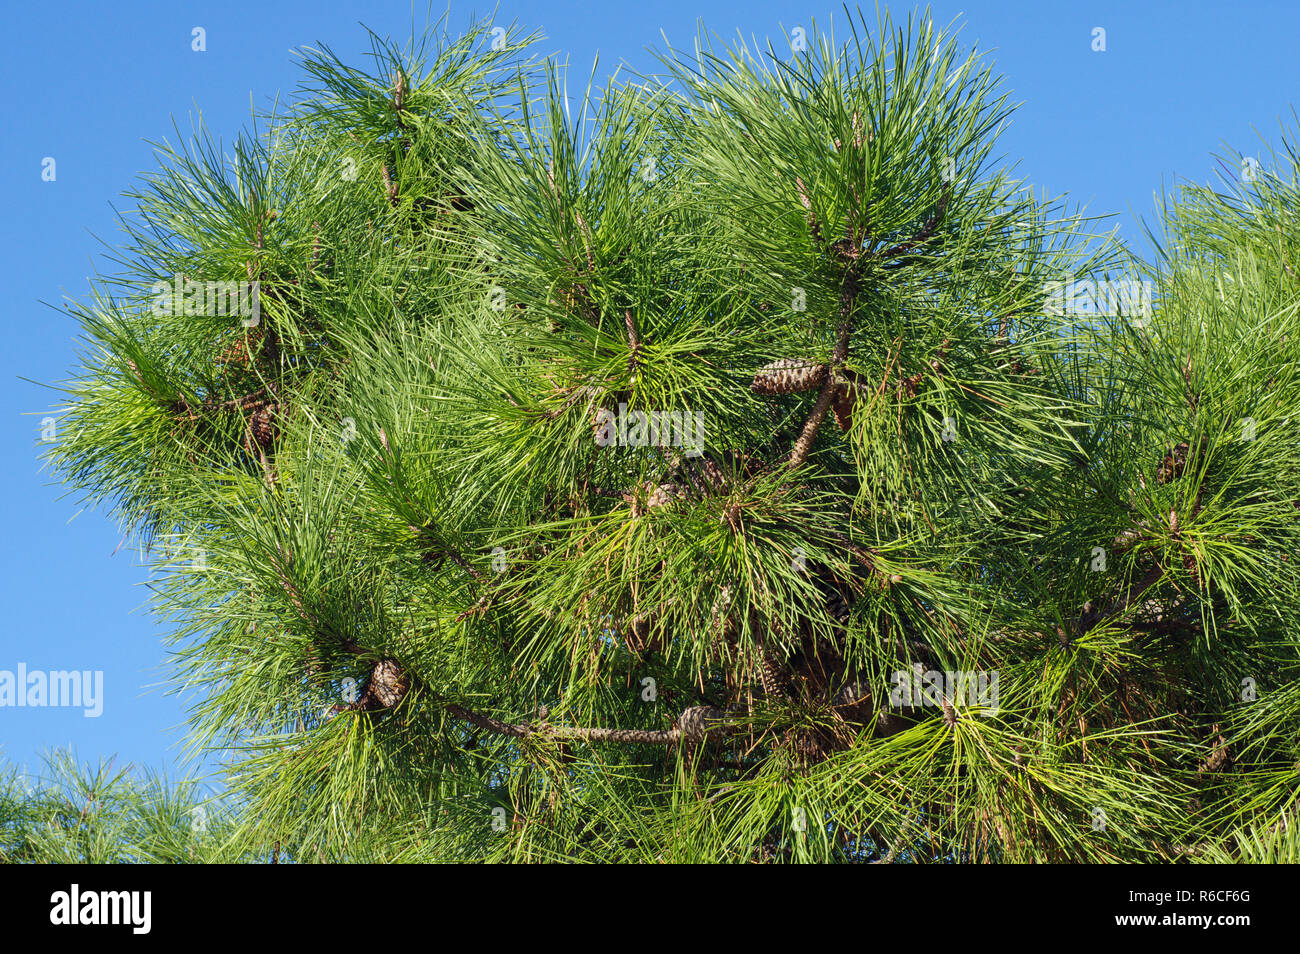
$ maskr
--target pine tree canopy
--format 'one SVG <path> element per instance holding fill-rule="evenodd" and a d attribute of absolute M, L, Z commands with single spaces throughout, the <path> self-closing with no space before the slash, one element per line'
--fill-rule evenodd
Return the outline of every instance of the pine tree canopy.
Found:
<path fill-rule="evenodd" d="M 222 753 L 226 810 L 185 844 L 138 848 L 168 815 L 155 810 L 125 825 L 132 857 L 320 861 L 1111 861 L 1300 860 L 1294 816 L 1300 769 L 1300 231 L 1295 138 L 1250 180 L 1187 186 L 1167 198 L 1144 262 L 1063 198 L 1034 195 L 995 148 L 1014 107 L 986 57 L 929 20 L 858 14 L 789 48 L 756 48 L 702 33 L 690 51 L 662 50 L 662 72 L 573 87 L 555 60 L 531 54 L 534 38 L 482 24 L 399 46 L 375 36 L 363 69 L 322 48 L 304 51 L 300 94 L 224 148 L 205 129 L 156 146 L 160 165 L 131 193 L 114 272 L 70 308 L 86 334 L 49 462 L 78 495 L 111 511 L 155 560 L 154 601 L 171 634 L 176 689 L 195 694 L 189 740 L 195 752 Z M 12 854 L 15 803 L 3 797 L 0 833 Z"/>

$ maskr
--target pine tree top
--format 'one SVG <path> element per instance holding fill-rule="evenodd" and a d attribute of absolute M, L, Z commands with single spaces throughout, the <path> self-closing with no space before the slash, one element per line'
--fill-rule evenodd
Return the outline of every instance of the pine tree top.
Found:
<path fill-rule="evenodd" d="M 1294 152 L 1241 193 L 1189 190 L 1170 208 L 1160 262 L 1137 262 L 1061 199 L 1035 200 L 991 151 L 1012 109 L 990 64 L 924 15 L 903 23 L 854 15 L 839 40 L 816 28 L 792 48 L 728 46 L 705 33 L 693 53 L 663 52 L 664 83 L 617 77 L 570 100 L 562 69 L 529 53 L 531 38 L 482 24 L 401 47 L 375 37 L 369 67 L 348 66 L 328 49 L 304 51 L 301 96 L 222 154 L 202 129 L 185 144 L 158 146 L 159 166 L 134 193 L 118 273 L 75 309 L 87 339 L 52 460 L 68 484 L 114 512 L 158 556 L 157 609 L 172 622 L 177 685 L 197 690 L 191 745 L 231 750 L 232 851 L 325 859 L 872 860 L 1136 861 L 1205 856 L 1230 837 L 1243 847 L 1291 806 L 1298 716 L 1296 535 L 1300 466 Z"/>

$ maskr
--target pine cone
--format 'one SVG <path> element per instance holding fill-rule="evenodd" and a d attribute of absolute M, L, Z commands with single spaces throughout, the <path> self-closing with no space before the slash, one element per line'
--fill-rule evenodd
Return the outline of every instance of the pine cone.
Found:
<path fill-rule="evenodd" d="M 721 491 L 725 489 L 728 483 L 726 475 L 715 461 L 711 459 L 705 459 L 702 469 L 702 475 L 706 486 L 713 491 Z"/>
<path fill-rule="evenodd" d="M 693 741 L 697 741 L 703 739 L 713 725 L 725 716 L 724 710 L 708 706 L 693 706 L 682 712 L 677 721 L 682 738 Z"/>
<path fill-rule="evenodd" d="M 1156 476 L 1158 484 L 1164 484 L 1180 477 L 1185 469 L 1189 447 L 1188 442 L 1180 442 L 1171 453 L 1166 455 L 1158 467 Z"/>
<path fill-rule="evenodd" d="M 1216 723 L 1213 727 L 1213 731 L 1220 733 L 1212 743 L 1211 752 L 1198 768 L 1197 776 L 1220 771 L 1231 763 L 1231 755 L 1227 741 L 1220 731 L 1220 725 Z"/>
<path fill-rule="evenodd" d="M 841 430 L 846 432 L 851 428 L 853 407 L 856 402 L 856 386 L 849 382 L 844 382 L 838 386 L 833 396 L 832 409 L 837 423 Z"/>
<path fill-rule="evenodd" d="M 263 333 L 260 328 L 248 329 L 246 334 L 240 334 L 231 341 L 215 358 L 215 362 L 220 365 L 232 365 L 236 367 L 246 368 L 250 366 L 254 356 L 261 348 Z"/>
<path fill-rule="evenodd" d="M 842 593 L 838 590 L 833 589 L 825 596 L 824 606 L 828 616 L 835 622 L 841 626 L 847 625 L 852 615 L 851 607 Z"/>
<path fill-rule="evenodd" d="M 755 393 L 778 395 L 811 390 L 821 386 L 827 372 L 827 365 L 814 363 L 806 359 L 784 358 L 768 364 L 756 373 L 751 388 Z"/>
<path fill-rule="evenodd" d="M 945 696 L 941 702 L 945 724 L 949 727 L 954 727 L 959 719 L 959 717 L 950 700 Z"/>
<path fill-rule="evenodd" d="M 628 622 L 626 632 L 626 643 L 629 650 L 638 655 L 646 653 L 666 653 L 670 641 L 663 627 L 647 616 L 641 616 Z"/>
<path fill-rule="evenodd" d="M 787 683 L 786 675 L 780 662 L 777 657 L 766 649 L 761 648 L 758 669 L 758 678 L 765 695 L 770 699 L 776 699 L 785 695 L 784 687 Z"/>
<path fill-rule="evenodd" d="M 664 483 L 653 487 L 647 499 L 646 508 L 651 509 L 667 505 L 673 502 L 680 494 L 677 485 L 670 483 Z"/>
<path fill-rule="evenodd" d="M 902 378 L 900 371 L 900 377 L 898 391 L 900 395 L 905 393 L 908 398 L 914 398 L 924 379 L 924 372 L 918 372 L 907 378 Z"/>
<path fill-rule="evenodd" d="M 403 668 L 392 659 L 384 659 L 377 662 L 371 673 L 365 695 L 371 700 L 365 708 L 392 708 L 398 704 L 409 689 L 410 681 Z"/>
<path fill-rule="evenodd" d="M 264 405 L 250 415 L 249 424 L 254 438 L 261 447 L 269 449 L 274 439 L 274 427 L 273 420 L 275 405 Z"/>
<path fill-rule="evenodd" d="M 842 687 L 836 695 L 832 705 L 839 706 L 846 706 L 857 705 L 865 701 L 870 701 L 872 697 L 870 684 L 863 680 L 851 680 Z"/>
<path fill-rule="evenodd" d="M 1190 447 L 1188 442 L 1180 442 L 1172 451 L 1163 458 L 1157 469 L 1156 477 L 1158 484 L 1164 484 L 1181 477 L 1187 468 Z M 1204 453 L 1207 441 L 1203 435 L 1198 446 L 1198 455 Z"/>

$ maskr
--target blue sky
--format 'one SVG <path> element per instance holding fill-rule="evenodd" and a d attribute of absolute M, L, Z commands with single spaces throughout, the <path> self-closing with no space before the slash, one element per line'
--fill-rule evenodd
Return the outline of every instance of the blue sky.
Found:
<path fill-rule="evenodd" d="M 0 380 L 4 547 L 0 547 L 3 616 L 0 620 L 0 669 L 103 670 L 103 713 L 87 719 L 79 709 L 0 707 L 0 755 L 35 768 L 42 749 L 71 746 L 85 760 L 115 754 L 124 762 L 176 770 L 184 712 L 181 701 L 160 691 L 166 658 L 161 631 L 144 610 L 146 572 L 134 553 L 116 549 L 122 534 L 104 514 L 84 510 L 42 471 L 38 459 L 41 420 L 58 396 L 32 383 L 64 381 L 73 366 L 75 327 L 68 317 L 42 304 L 85 295 L 88 274 L 113 270 L 100 241 L 115 243 L 113 204 L 141 171 L 154 167 L 149 141 L 172 136 L 173 118 L 183 131 L 200 109 L 209 128 L 229 142 L 250 114 L 292 94 L 301 77 L 290 49 L 324 43 L 358 64 L 369 43 L 360 23 L 401 40 L 445 9 L 386 2 L 122 2 L 9 4 L 0 37 L 5 133 L 0 139 L 6 222 L 0 233 L 0 270 L 5 286 L 4 350 L 11 358 Z M 1211 2 L 1134 3 L 973 2 L 932 4 L 936 24 L 963 21 L 962 39 L 988 53 L 1020 108 L 996 150 L 1039 190 L 1067 193 L 1095 214 L 1114 213 L 1122 235 L 1138 240 L 1138 220 L 1153 217 L 1155 192 L 1187 178 L 1205 182 L 1215 176 L 1214 152 L 1259 153 L 1257 129 L 1272 141 L 1300 91 L 1300 5 L 1254 1 L 1245 9 Z M 844 20 L 838 3 L 502 2 L 494 19 L 544 33 L 538 52 L 555 52 L 573 64 L 578 88 L 599 52 L 601 77 L 623 62 L 642 72 L 655 68 L 647 47 L 689 46 L 699 23 L 724 37 L 781 37 L 783 29 Z M 450 22 L 458 28 L 494 8 L 457 3 Z M 191 51 L 191 30 L 206 29 L 206 52 Z M 57 161 L 55 182 L 42 181 L 43 158 Z M 1106 51 L 1092 51 L 1095 27 L 1106 30 Z M 913 6 L 895 3 L 889 9 L 901 19 Z"/>

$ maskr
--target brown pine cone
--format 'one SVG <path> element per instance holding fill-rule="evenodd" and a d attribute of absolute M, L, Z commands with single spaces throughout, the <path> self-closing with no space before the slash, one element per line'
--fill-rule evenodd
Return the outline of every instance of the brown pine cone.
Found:
<path fill-rule="evenodd" d="M 858 259 L 862 253 L 862 248 L 859 242 L 845 238 L 832 243 L 830 247 L 832 251 L 843 261 L 853 261 Z"/>
<path fill-rule="evenodd" d="M 244 333 L 238 334 L 215 358 L 216 363 L 220 365 L 231 365 L 236 367 L 247 368 L 252 362 L 253 357 L 261 348 L 263 333 L 260 328 L 253 328 Z"/>
<path fill-rule="evenodd" d="M 275 405 L 264 405 L 250 415 L 249 424 L 253 437 L 262 448 L 269 448 L 273 442 L 275 436 L 273 420 Z"/>
<path fill-rule="evenodd" d="M 945 696 L 941 702 L 945 724 L 949 727 L 954 727 L 959 720 L 958 715 L 950 700 Z"/>
<path fill-rule="evenodd" d="M 1231 763 L 1231 755 L 1228 743 L 1221 731 L 1220 725 L 1215 723 L 1212 730 L 1218 735 L 1212 742 L 1210 754 L 1204 759 L 1198 769 L 1197 775 L 1202 776 L 1208 773 L 1218 772 Z"/>
<path fill-rule="evenodd" d="M 766 696 L 770 699 L 777 699 L 785 695 L 785 687 L 788 681 L 787 675 L 781 662 L 775 654 L 765 648 L 760 648 L 757 670 L 758 680 Z"/>
<path fill-rule="evenodd" d="M 1164 457 L 1158 466 L 1156 474 L 1158 484 L 1164 484 L 1181 477 L 1187 468 L 1190 448 L 1189 443 L 1184 441 L 1179 443 L 1171 452 Z M 1206 438 L 1202 436 L 1198 449 L 1200 454 L 1204 453 L 1206 445 Z"/>
<path fill-rule="evenodd" d="M 625 643 L 630 651 L 636 654 L 652 653 L 665 654 L 670 641 L 663 626 L 650 617 L 642 615 L 626 623 Z"/>
<path fill-rule="evenodd" d="M 1185 468 L 1189 445 L 1185 442 L 1180 442 L 1173 451 L 1165 456 L 1158 467 L 1156 476 L 1158 484 L 1164 484 L 1179 477 Z"/>
<path fill-rule="evenodd" d="M 783 358 L 769 364 L 758 371 L 755 375 L 751 388 L 755 393 L 779 395 L 811 390 L 820 386 L 824 380 L 827 370 L 826 365 L 815 363 L 807 359 Z"/>
<path fill-rule="evenodd" d="M 710 706 L 693 706 L 683 711 L 676 721 L 682 739 L 693 741 L 698 741 L 704 739 L 711 729 L 726 716 L 725 710 Z"/>
<path fill-rule="evenodd" d="M 832 409 L 837 423 L 841 430 L 846 432 L 851 428 L 853 407 L 856 401 L 856 386 L 850 382 L 843 382 L 837 388 L 833 396 Z"/>
<path fill-rule="evenodd" d="M 655 486 L 648 496 L 646 506 L 651 509 L 669 504 L 679 496 L 679 488 L 674 484 L 666 483 Z"/>
<path fill-rule="evenodd" d="M 365 708 L 391 708 L 400 702 L 410 688 L 410 680 L 402 667 L 392 659 L 384 659 L 376 663 L 371 673 L 365 694 L 369 701 Z"/>
<path fill-rule="evenodd" d="M 716 492 L 724 491 L 728 484 L 727 476 L 715 460 L 706 458 L 700 469 L 703 484 L 709 491 Z"/>

